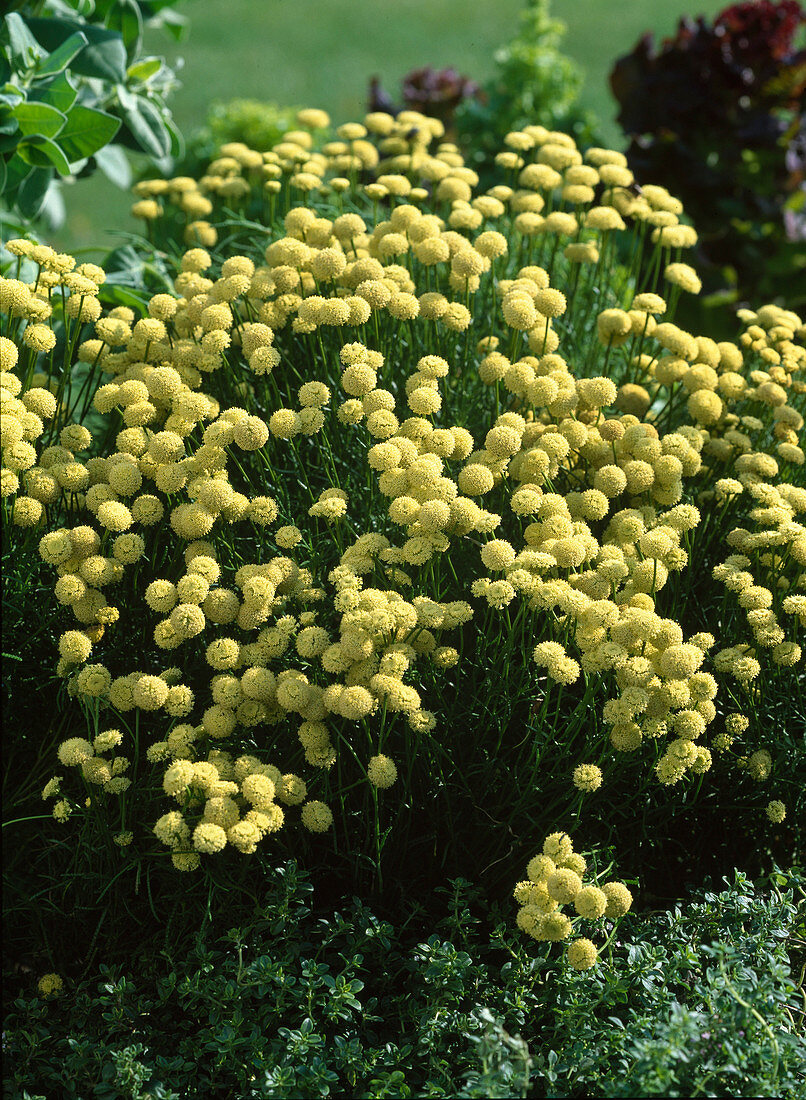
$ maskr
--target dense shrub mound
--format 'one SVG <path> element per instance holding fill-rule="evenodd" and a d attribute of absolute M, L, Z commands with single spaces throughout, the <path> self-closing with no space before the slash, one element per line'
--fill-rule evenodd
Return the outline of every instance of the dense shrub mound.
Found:
<path fill-rule="evenodd" d="M 39 789 L 17 793 L 18 818 L 38 817 L 21 883 L 48 901 L 41 924 L 54 969 L 77 978 L 104 947 L 107 963 L 125 956 L 131 919 L 159 928 L 167 913 L 216 912 L 236 885 L 257 901 L 268 870 L 293 855 L 331 896 L 352 892 L 428 926 L 434 890 L 461 874 L 526 935 L 519 955 L 572 981 L 610 982 L 598 957 L 624 967 L 622 926 L 637 890 L 667 900 L 686 883 L 771 850 L 791 861 L 801 818 L 804 703 L 801 645 L 806 616 L 806 491 L 802 443 L 806 325 L 795 313 L 770 305 L 740 311 L 734 342 L 688 332 L 674 322 L 680 295 L 699 293 L 700 278 L 685 258 L 698 239 L 675 196 L 648 181 L 637 187 L 623 155 L 533 125 L 507 134 L 496 162 L 501 180 L 484 191 L 439 122 L 412 111 L 374 114 L 329 133 L 325 112 L 308 109 L 270 150 L 229 142 L 201 176 L 141 181 L 133 209 L 149 238 L 97 267 L 22 238 L 6 244 L 18 265 L 0 282 L 3 498 L 7 593 L 22 632 L 32 615 L 22 596 L 36 567 L 35 616 L 55 634 L 45 667 L 27 675 L 53 694 L 62 723 L 46 752 L 21 728 L 16 748 Z M 59 924 L 48 885 L 56 875 L 81 916 Z M 289 1075 L 253 1095 L 326 1095 Z M 309 1018 L 293 1023 L 297 1054 L 325 1041 Z M 698 1006 L 669 1024 L 672 1045 L 699 1025 Z M 341 989 L 350 1020 L 356 979 L 349 965 Z M 347 1060 L 321 1081 L 348 1080 Z M 638 1029 L 631 1059 L 648 1059 Z M 41 992 L 58 993 L 61 977 L 49 976 Z M 36 815 L 39 790 L 54 816 Z M 86 911 L 98 929 L 86 943 Z"/>

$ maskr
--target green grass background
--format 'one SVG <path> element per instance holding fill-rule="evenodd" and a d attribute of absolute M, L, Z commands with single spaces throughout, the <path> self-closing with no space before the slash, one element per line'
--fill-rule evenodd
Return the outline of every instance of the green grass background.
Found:
<path fill-rule="evenodd" d="M 396 97 L 402 74 L 419 66 L 454 67 L 481 82 L 494 72 L 493 52 L 516 34 L 522 0 L 187 0 L 176 9 L 187 17 L 190 25 L 185 40 L 177 45 L 162 32 L 152 31 L 146 36 L 145 51 L 166 57 L 178 71 L 182 83 L 170 100 L 175 120 L 185 135 L 202 125 L 212 101 L 243 97 L 326 108 L 336 123 L 362 117 L 369 77 L 375 73 Z M 650 30 L 660 39 L 673 31 L 681 15 L 713 15 L 726 5 L 709 0 L 626 0 L 616 7 L 611 0 L 554 0 L 550 12 L 568 25 L 562 49 L 582 65 L 586 76 L 581 101 L 599 116 L 605 138 L 618 146 L 622 143 L 606 78 L 615 58 L 631 50 L 639 35 Z M 137 229 L 127 210 L 131 199 L 98 174 L 64 190 L 68 214 L 66 225 L 53 236 L 53 243 L 67 251 L 90 249 L 86 256 L 97 255 L 119 241 L 114 229 Z"/>

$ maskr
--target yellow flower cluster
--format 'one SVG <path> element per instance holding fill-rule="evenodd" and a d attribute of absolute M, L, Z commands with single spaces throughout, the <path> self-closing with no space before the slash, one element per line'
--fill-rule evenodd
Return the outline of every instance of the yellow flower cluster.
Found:
<path fill-rule="evenodd" d="M 63 980 L 60 975 L 53 973 L 49 973 L 42 976 L 37 983 L 37 987 L 40 994 L 43 999 L 54 998 L 60 995 L 64 986 Z"/>
<path fill-rule="evenodd" d="M 34 279 L 0 279 L 0 369 L 3 497 L 15 526 L 34 529 L 41 558 L 56 571 L 55 597 L 74 619 L 59 637 L 58 672 L 90 710 L 114 709 L 123 728 L 63 742 L 58 759 L 109 793 L 129 783 L 116 748 L 129 738 L 126 714 L 163 732 L 146 750 L 163 796 L 177 803 L 153 829 L 181 870 L 229 847 L 248 854 L 284 824 L 286 806 L 301 805 L 302 825 L 317 834 L 334 820 L 327 803 L 308 797 L 307 781 L 251 753 L 265 727 L 293 728 L 297 736 L 271 752 L 298 752 L 330 797 L 338 746 L 347 743 L 374 791 L 392 787 L 398 776 L 387 735 L 397 721 L 424 740 L 438 725 L 426 690 L 464 659 L 465 623 L 509 633 L 533 683 L 599 687 L 598 712 L 616 755 L 645 750 L 660 785 L 701 776 L 741 729 L 720 725 L 721 687 L 752 694 L 767 656 L 782 673 L 799 665 L 806 614 L 806 494 L 801 478 L 806 326 L 795 314 L 772 306 L 739 313 L 745 330 L 736 343 L 692 335 L 673 323 L 676 294 L 699 290 L 699 278 L 680 256 L 697 241 L 675 197 L 650 183 L 636 195 L 622 154 L 600 148 L 581 154 L 570 137 L 532 125 L 510 136 L 498 162 L 510 181 L 485 190 L 437 122 L 414 112 L 369 115 L 317 146 L 322 113 L 303 111 L 296 130 L 267 152 L 229 143 L 201 177 L 139 182 L 134 212 L 156 233 L 165 210 L 184 218 L 184 250 L 171 290 L 152 295 L 144 312 L 100 306 L 103 271 L 24 240 L 7 245 Z M 713 577 L 739 602 L 749 629 L 742 637 L 686 636 L 671 598 L 714 514 L 727 550 Z M 589 920 L 608 889 L 582 883 L 585 862 L 555 839 L 550 873 L 532 875 L 519 924 L 539 939 L 566 939 L 564 903 Z M 88 661 L 130 615 L 147 622 L 155 650 L 137 673 Z M 617 294 L 606 284 L 619 236 L 664 276 L 669 300 L 630 281 Z M 216 218 L 259 201 L 269 210 L 270 237 L 219 247 Z M 63 344 L 89 372 L 84 426 L 69 375 L 74 363 L 55 364 Z M 577 792 L 601 787 L 602 767 L 584 762 L 571 772 Z M 193 676 L 161 669 L 163 652 L 176 649 Z M 572 966 L 593 965 L 587 939 L 568 952 Z M 764 779 L 764 760 L 748 753 L 748 774 Z M 64 821 L 72 807 L 62 798 L 53 814 Z"/>
<path fill-rule="evenodd" d="M 92 742 L 82 737 L 71 737 L 61 743 L 57 751 L 58 760 L 66 767 L 77 767 L 86 783 L 98 786 L 103 793 L 119 796 L 131 787 L 131 779 L 124 774 L 131 768 L 131 759 L 117 752 L 124 739 L 122 733 L 115 728 L 97 734 Z M 53 777 L 46 785 L 42 792 L 43 800 L 59 795 L 62 777 Z M 55 805 L 53 813 L 57 820 L 63 819 L 66 800 L 62 800 Z"/>
<path fill-rule="evenodd" d="M 594 921 L 619 919 L 630 909 L 633 900 L 630 890 L 622 883 L 614 880 L 601 885 L 583 881 L 587 866 L 584 857 L 574 851 L 571 839 L 566 833 L 558 832 L 549 835 L 544 841 L 541 852 L 530 860 L 527 867 L 527 878 L 515 886 L 514 896 L 519 906 L 516 922 L 521 930 L 537 941 L 560 942 L 568 940 L 579 920 Z M 587 970 L 594 966 L 598 957 L 598 950 L 589 938 L 582 937 L 569 944 L 567 955 L 568 962 L 576 970 Z M 563 912 L 563 906 L 573 906 L 576 915 L 572 918 Z"/>

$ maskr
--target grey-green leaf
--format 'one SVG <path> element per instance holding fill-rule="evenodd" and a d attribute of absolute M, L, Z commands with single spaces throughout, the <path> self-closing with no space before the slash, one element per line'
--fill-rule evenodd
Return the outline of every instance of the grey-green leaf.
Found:
<path fill-rule="evenodd" d="M 34 36 L 27 24 L 18 13 L 13 12 L 4 17 L 9 36 L 9 44 L 12 64 L 20 68 L 25 69 L 42 57 L 46 52 Z"/>
<path fill-rule="evenodd" d="M 126 189 L 131 185 L 132 179 L 131 167 L 124 151 L 119 145 L 110 144 L 98 149 L 94 155 L 99 168 L 109 180 L 122 189 Z"/>
<path fill-rule="evenodd" d="M 129 57 L 133 58 L 137 56 L 141 48 L 143 32 L 143 21 L 139 4 L 129 0 L 118 0 L 106 18 L 106 26 L 120 32 Z"/>
<path fill-rule="evenodd" d="M 24 161 L 19 155 L 15 154 L 5 162 L 6 168 L 6 178 L 4 192 L 4 196 L 14 196 L 25 178 L 31 173 L 32 169 L 30 165 Z"/>
<path fill-rule="evenodd" d="M 170 152 L 171 146 L 170 136 L 158 112 L 149 101 L 142 97 L 137 97 L 133 108 L 124 109 L 125 119 L 128 126 L 141 148 L 151 156 L 156 157 L 166 156 Z"/>
<path fill-rule="evenodd" d="M 150 57 L 139 60 L 130 66 L 127 71 L 127 76 L 128 80 L 135 80 L 144 82 L 157 73 L 162 68 L 163 62 L 161 58 L 154 57 Z"/>

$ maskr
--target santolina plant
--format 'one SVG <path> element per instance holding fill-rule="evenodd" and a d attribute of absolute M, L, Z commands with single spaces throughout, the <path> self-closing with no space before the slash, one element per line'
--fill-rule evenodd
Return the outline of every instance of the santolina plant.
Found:
<path fill-rule="evenodd" d="M 104 270 L 25 239 L 7 242 L 18 269 L 0 283 L 4 537 L 12 547 L 33 540 L 53 573 L 53 614 L 61 623 L 56 670 L 87 728 L 58 745 L 58 767 L 43 792 L 59 822 L 82 819 L 128 858 L 171 861 L 178 872 L 304 846 L 379 883 L 423 852 L 443 867 L 453 845 L 515 870 L 523 850 L 554 828 L 516 892 L 521 929 L 541 940 L 567 939 L 573 920 L 621 917 L 632 901 L 624 883 L 590 880 L 569 834 L 593 835 L 591 823 L 639 813 L 647 799 L 694 800 L 712 779 L 779 825 L 787 814 L 794 742 L 768 724 L 770 708 L 802 683 L 801 637 L 806 620 L 806 498 L 801 441 L 806 327 L 796 314 L 770 305 L 740 312 L 737 342 L 717 342 L 674 325 L 676 301 L 701 285 L 685 254 L 697 241 L 678 201 L 660 186 L 637 186 L 623 156 L 532 125 L 507 135 L 497 161 L 502 181 L 484 192 L 439 123 L 414 112 L 373 113 L 330 134 L 324 111 L 301 110 L 297 129 L 268 151 L 226 144 L 203 176 L 141 181 L 133 209 L 174 275 L 142 308 L 104 307 Z M 593 967 L 598 949 L 584 936 L 568 948 L 572 967 Z"/>

